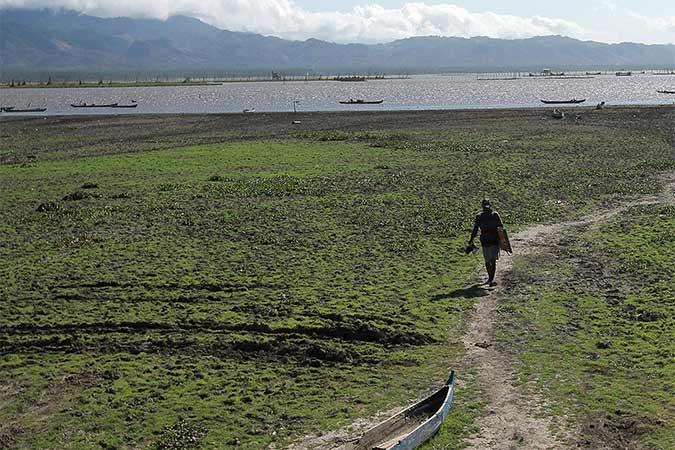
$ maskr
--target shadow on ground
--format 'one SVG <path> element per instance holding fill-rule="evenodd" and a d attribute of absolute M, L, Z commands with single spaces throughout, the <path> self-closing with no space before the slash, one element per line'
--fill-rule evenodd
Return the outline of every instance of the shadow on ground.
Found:
<path fill-rule="evenodd" d="M 451 291 L 451 292 L 439 294 L 432 296 L 432 301 L 437 301 L 446 299 L 457 298 L 472 298 L 483 297 L 489 295 L 491 291 L 486 286 L 479 284 L 475 284 L 475 285 L 468 287 Z"/>

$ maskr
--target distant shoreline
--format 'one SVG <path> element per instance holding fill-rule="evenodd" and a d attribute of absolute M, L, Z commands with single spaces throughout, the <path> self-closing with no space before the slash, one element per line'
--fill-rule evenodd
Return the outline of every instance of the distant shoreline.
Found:
<path fill-rule="evenodd" d="M 137 81 L 87 82 L 72 81 L 74 82 L 34 82 L 16 83 L 12 86 L 11 83 L 4 83 L 0 84 L 0 89 L 42 89 L 65 88 L 117 88 L 140 87 L 168 87 L 191 86 L 216 86 L 233 83 L 287 82 L 302 82 L 329 81 L 349 83 L 356 83 L 370 81 L 390 80 L 399 79 L 406 79 L 410 77 L 409 75 L 368 75 L 360 76 L 361 80 L 347 80 L 349 79 L 338 80 L 339 76 L 335 75 L 327 76 L 294 76 L 284 77 L 277 79 L 257 77 L 247 77 L 227 79 L 220 79 L 197 81 Z"/>
<path fill-rule="evenodd" d="M 155 87 L 194 86 L 220 85 L 222 83 L 194 81 L 189 82 L 118 82 L 106 83 L 91 82 L 81 83 L 77 82 L 67 83 L 60 82 L 54 83 L 28 83 L 20 85 L 15 84 L 14 86 L 4 83 L 0 85 L 0 89 L 43 89 L 66 88 L 116 88 L 139 87 Z"/>
<path fill-rule="evenodd" d="M 556 108 L 571 114 L 572 112 L 581 114 L 596 111 L 596 104 L 554 104 L 548 105 L 542 104 L 534 106 L 477 107 L 412 109 L 394 109 L 374 110 L 362 109 L 340 110 L 308 110 L 295 112 L 291 111 L 265 111 L 251 112 L 233 111 L 211 112 L 129 112 L 123 109 L 118 113 L 114 113 L 112 109 L 107 109 L 103 112 L 95 113 L 86 110 L 66 114 L 22 113 L 0 113 L 0 123 L 5 120 L 39 118 L 84 120 L 93 119 L 98 120 L 112 118 L 142 121 L 146 118 L 170 118 L 193 117 L 216 118 L 221 116 L 234 117 L 242 117 L 249 121 L 254 121 L 262 117 L 272 118 L 277 117 L 283 117 L 293 119 L 334 116 L 369 117 L 380 116 L 378 117 L 405 115 L 419 118 L 433 115 L 444 114 L 503 115 L 538 112 L 547 115 Z M 675 109 L 675 104 L 605 104 L 602 110 L 644 110 Z"/>
<path fill-rule="evenodd" d="M 158 81 L 147 80 L 139 81 L 120 80 L 110 81 L 38 81 L 0 82 L 0 89 L 60 89 L 81 88 L 85 89 L 104 88 L 165 87 L 196 86 L 216 86 L 239 83 L 312 82 L 321 81 L 338 82 L 348 84 L 357 84 L 370 81 L 397 80 L 408 79 L 415 77 L 435 76 L 450 77 L 475 76 L 476 81 L 552 80 L 569 80 L 592 79 L 598 76 L 614 76 L 622 72 L 610 71 L 573 71 L 562 74 L 544 74 L 528 72 L 465 72 L 386 75 L 382 74 L 328 75 L 281 75 L 277 78 L 266 76 L 217 77 L 199 80 L 190 79 Z M 641 71 L 627 72 L 625 76 L 675 76 L 674 71 L 664 72 L 655 69 Z"/>

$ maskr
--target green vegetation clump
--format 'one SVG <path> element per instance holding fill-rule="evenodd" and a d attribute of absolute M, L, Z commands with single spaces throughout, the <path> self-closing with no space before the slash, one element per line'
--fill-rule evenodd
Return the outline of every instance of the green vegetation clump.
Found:
<path fill-rule="evenodd" d="M 333 430 L 375 413 L 408 404 L 441 384 L 464 350 L 460 340 L 476 299 L 464 288 L 472 282 L 478 260 L 460 253 L 482 196 L 489 195 L 511 229 L 579 215 L 614 196 L 655 192 L 654 168 L 673 167 L 669 145 L 657 136 L 637 137 L 570 130 L 553 130 L 537 134 L 478 131 L 420 132 L 319 133 L 272 141 L 247 141 L 132 153 L 106 147 L 96 140 L 75 145 L 64 136 L 61 144 L 37 155 L 31 145 L 0 151 L 7 164 L 0 166 L 0 241 L 0 344 L 3 399 L 0 409 L 0 443 L 9 448 L 180 448 L 189 444 L 209 448 L 261 449 L 273 444 L 279 448 L 307 434 Z M 481 408 L 468 372 L 454 408 L 435 444 L 457 449 Z"/>

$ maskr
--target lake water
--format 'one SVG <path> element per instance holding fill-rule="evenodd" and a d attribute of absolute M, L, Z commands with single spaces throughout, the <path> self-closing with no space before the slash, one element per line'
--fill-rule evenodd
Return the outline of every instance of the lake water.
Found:
<path fill-rule="evenodd" d="M 481 108 L 534 107 L 542 106 L 540 99 L 588 99 L 584 105 L 594 105 L 602 101 L 609 105 L 656 104 L 674 104 L 675 95 L 659 94 L 657 90 L 675 90 L 675 76 L 646 73 L 624 77 L 604 75 L 581 79 L 557 79 L 542 77 L 528 77 L 511 80 L 479 80 L 477 75 L 436 75 L 414 76 L 404 79 L 371 80 L 363 82 L 310 81 L 274 82 L 239 82 L 220 85 L 112 88 L 106 87 L 96 88 L 0 89 L 0 106 L 26 107 L 29 103 L 34 107 L 47 107 L 47 111 L 39 115 L 89 114 L 190 113 L 209 113 L 240 112 L 246 108 L 255 108 L 257 112 L 293 111 L 293 101 L 298 101 L 297 108 L 301 111 L 452 109 Z M 104 109 L 72 108 L 69 104 L 83 101 L 89 103 L 128 103 L 135 99 L 139 105 L 136 109 Z M 385 100 L 381 105 L 340 106 L 339 100 L 362 98 L 368 100 Z"/>

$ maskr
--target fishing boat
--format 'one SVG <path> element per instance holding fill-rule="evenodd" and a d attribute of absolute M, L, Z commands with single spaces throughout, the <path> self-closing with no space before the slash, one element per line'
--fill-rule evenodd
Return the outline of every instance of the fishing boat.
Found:
<path fill-rule="evenodd" d="M 7 107 L 3 107 L 2 110 L 7 113 L 20 113 L 39 112 L 45 112 L 47 108 L 23 108 Z"/>
<path fill-rule="evenodd" d="M 582 103 L 586 101 L 586 99 L 581 99 L 561 100 L 543 100 L 542 98 L 541 102 L 545 104 L 577 104 Z"/>
<path fill-rule="evenodd" d="M 630 71 L 619 71 L 614 74 L 617 76 L 632 76 L 632 72 Z"/>
<path fill-rule="evenodd" d="M 382 104 L 384 100 L 372 101 L 368 101 L 361 99 L 350 99 L 346 101 L 341 101 L 338 103 L 345 105 L 367 105 Z"/>
<path fill-rule="evenodd" d="M 101 104 L 92 104 L 94 103 L 89 104 L 85 102 L 75 104 L 71 104 L 71 107 L 76 108 L 102 108 L 117 107 L 119 103 Z"/>
<path fill-rule="evenodd" d="M 243 113 L 252 113 L 256 111 L 256 108 L 247 108 L 242 110 Z"/>
<path fill-rule="evenodd" d="M 361 437 L 340 447 L 339 450 L 413 450 L 421 445 L 437 432 L 448 413 L 452 403 L 454 392 L 454 371 L 452 371 L 449 378 L 443 387 L 428 397 L 402 411 L 369 430 Z"/>
<path fill-rule="evenodd" d="M 7 111 L 11 110 L 15 108 L 14 106 L 0 106 L 0 112 Z"/>
<path fill-rule="evenodd" d="M 657 93 L 664 94 L 675 94 L 675 91 L 669 90 L 657 90 Z"/>
<path fill-rule="evenodd" d="M 109 107 L 113 108 L 135 108 L 139 105 L 136 103 L 132 103 L 130 104 L 122 104 L 124 105 L 116 104 Z"/>

